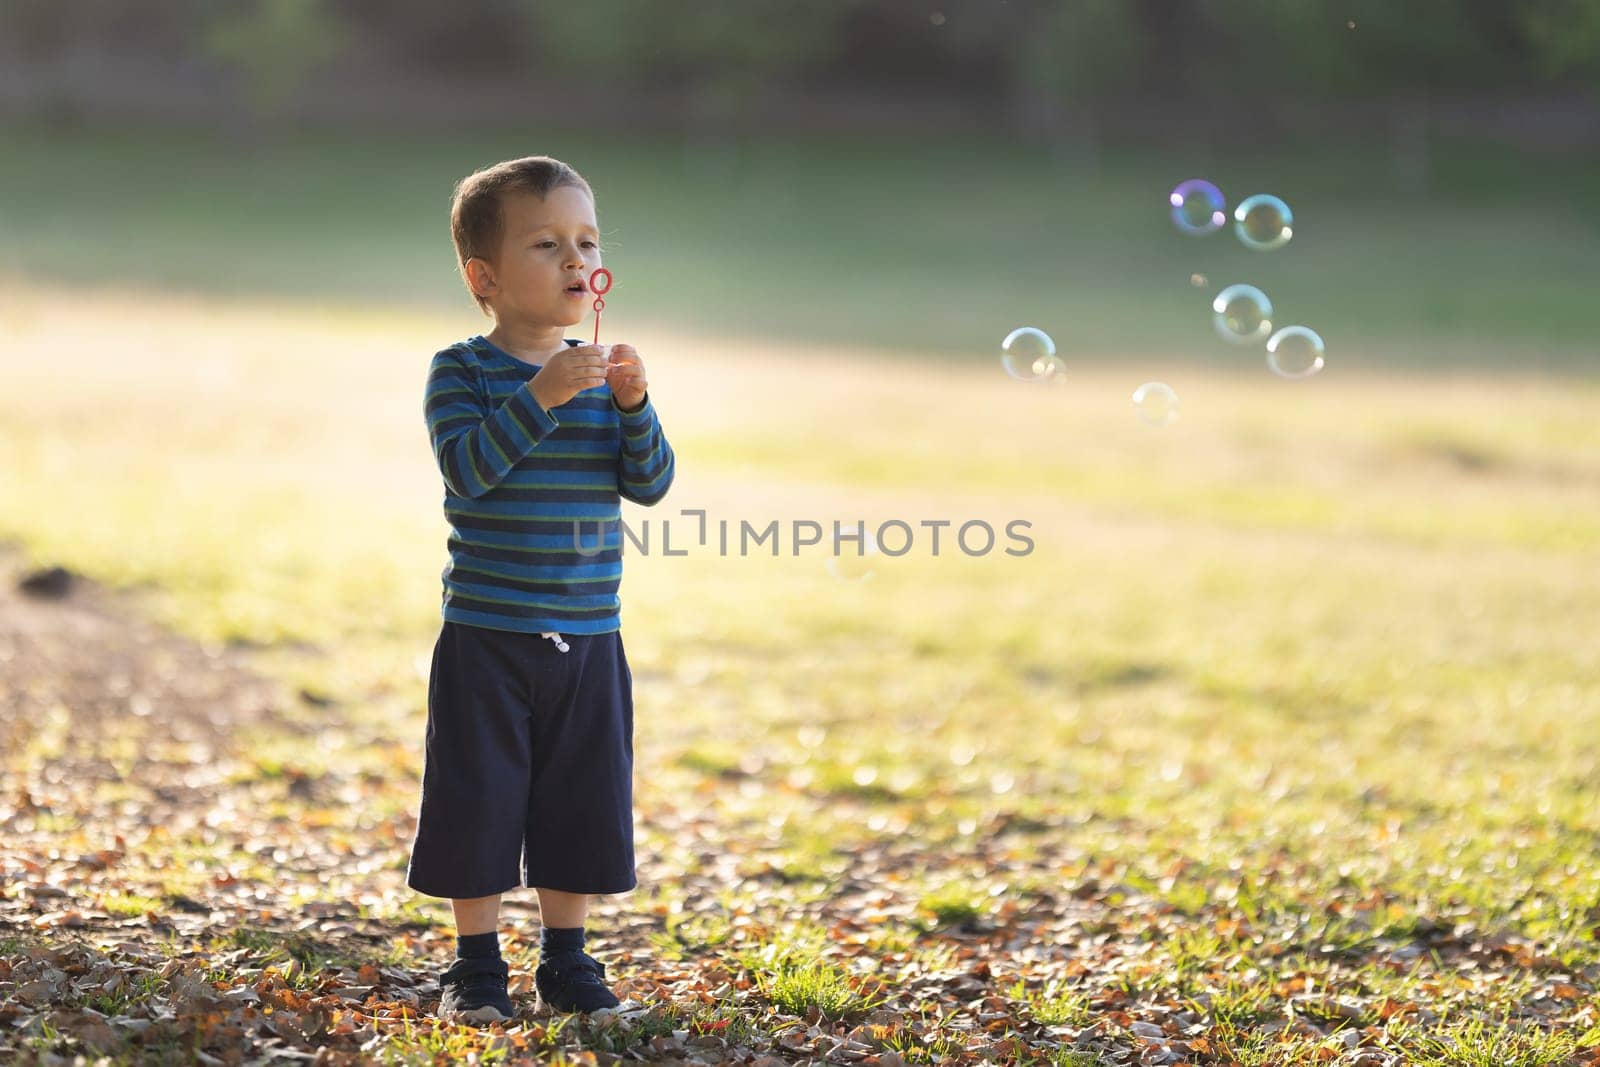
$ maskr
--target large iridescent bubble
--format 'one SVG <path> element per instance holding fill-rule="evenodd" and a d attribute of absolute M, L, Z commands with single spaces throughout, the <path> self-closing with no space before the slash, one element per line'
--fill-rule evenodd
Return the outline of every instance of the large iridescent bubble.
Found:
<path fill-rule="evenodd" d="M 1293 234 L 1293 215 L 1288 205 L 1278 197 L 1266 194 L 1256 194 L 1240 202 L 1234 210 L 1235 231 L 1241 243 L 1248 248 L 1258 251 L 1274 250 L 1288 243 Z"/>
<path fill-rule="evenodd" d="M 1256 343 L 1266 339 L 1272 332 L 1272 304 L 1260 289 L 1249 285 L 1237 284 L 1226 287 L 1212 301 L 1214 328 L 1224 340 L 1240 345 Z"/>
<path fill-rule="evenodd" d="M 1305 326 L 1294 325 L 1283 328 L 1272 334 L 1266 345 L 1269 370 L 1282 377 L 1292 379 L 1306 378 L 1318 372 L 1324 367 L 1325 346 L 1321 336 Z"/>
<path fill-rule="evenodd" d="M 1031 383 L 1059 383 L 1064 381 L 1065 364 L 1057 357 L 1055 344 L 1048 334 L 1037 328 L 1025 326 L 1013 330 L 1003 339 L 1001 347 L 1001 363 L 1006 372 L 1014 378 Z"/>
<path fill-rule="evenodd" d="M 1169 195 L 1170 212 L 1173 223 L 1183 232 L 1194 235 L 1210 234 L 1220 229 L 1226 224 L 1225 202 L 1222 193 L 1216 185 L 1202 179 L 1191 179 L 1179 183 Z"/>

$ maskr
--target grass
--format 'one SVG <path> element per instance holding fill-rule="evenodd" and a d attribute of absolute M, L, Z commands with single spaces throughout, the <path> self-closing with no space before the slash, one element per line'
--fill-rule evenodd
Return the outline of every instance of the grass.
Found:
<path fill-rule="evenodd" d="M 1600 275 L 1600 215 L 1588 190 L 1600 182 L 1600 158 L 1531 156 L 1506 147 L 1435 138 L 1429 188 L 1395 190 L 1386 145 L 1317 138 L 1229 158 L 1184 149 L 1110 148 L 1092 169 L 994 139 L 750 139 L 731 168 L 695 155 L 671 139 L 536 127 L 503 133 L 395 137 L 314 129 L 245 144 L 164 127 L 50 128 L 11 125 L 0 165 L 0 196 L 30 208 L 0 221 L 0 243 L 15 271 L 60 281 L 138 281 L 239 297 L 263 294 L 335 304 L 347 300 L 473 313 L 454 273 L 445 215 L 451 185 L 477 165 L 541 151 L 575 163 L 596 189 L 608 262 L 621 279 L 605 316 L 615 330 L 714 323 L 727 337 L 868 346 L 917 360 L 993 350 L 1014 325 L 1035 324 L 1054 335 L 1069 366 L 1152 351 L 1177 361 L 1237 361 L 1243 355 L 1210 335 L 1206 305 L 1231 280 L 1258 283 L 1273 299 L 1279 322 L 1311 324 L 1328 340 L 1333 365 L 1597 367 L 1592 345 L 1600 320 L 1583 279 Z M 1219 182 L 1232 203 L 1260 188 L 1280 192 L 1296 211 L 1296 239 L 1276 253 L 1248 252 L 1228 232 L 1200 240 L 1177 233 L 1165 216 L 1165 197 L 1175 182 L 1202 172 Z M 101 195 L 104 173 L 117 174 L 117 195 Z"/>
<path fill-rule="evenodd" d="M 102 898 L 99 906 L 111 914 L 128 917 L 138 916 L 162 907 L 164 903 L 158 898 L 136 894 L 119 894 Z"/>
<path fill-rule="evenodd" d="M 957 886 L 948 886 L 924 897 L 920 903 L 922 908 L 931 914 L 937 924 L 958 924 L 969 923 L 982 915 L 982 904 L 969 891 Z"/>
<path fill-rule="evenodd" d="M 1267 989 L 1257 983 L 1230 975 L 1219 988 L 1205 990 L 1208 995 L 1206 1002 L 1191 1000 L 1187 1002 L 1192 1010 L 1201 1010 L 1220 1026 L 1231 1027 L 1248 1026 L 1266 1015 L 1274 1003 Z"/>
<path fill-rule="evenodd" d="M 789 964 L 759 976 L 760 992 L 782 1011 L 796 1015 L 804 1015 L 814 1010 L 834 1019 L 866 1011 L 874 1002 L 856 992 L 845 973 L 838 968 L 825 963 L 813 962 L 801 964 Z"/>
<path fill-rule="evenodd" d="M 1443 1035 L 1428 1035 L 1419 1039 L 1419 1050 L 1413 1062 L 1420 1067 L 1541 1067 L 1565 1062 L 1585 1044 L 1592 1044 L 1592 1030 L 1586 1043 L 1569 1033 L 1543 1031 L 1535 1027 L 1520 1027 L 1491 1023 L 1479 1018 L 1454 1023 Z"/>
<path fill-rule="evenodd" d="M 1041 990 L 1034 992 L 1026 990 L 1024 983 L 1019 981 L 1009 991 L 1009 995 L 1026 1003 L 1033 1019 L 1046 1026 L 1085 1026 L 1093 1020 L 1088 996 L 1061 988 L 1058 983 L 1050 982 Z"/>
<path fill-rule="evenodd" d="M 652 943 L 665 958 L 683 959 L 689 954 L 715 948 L 727 942 L 732 932 L 728 922 L 720 916 L 680 912 L 666 915 L 663 930 L 652 937 Z"/>

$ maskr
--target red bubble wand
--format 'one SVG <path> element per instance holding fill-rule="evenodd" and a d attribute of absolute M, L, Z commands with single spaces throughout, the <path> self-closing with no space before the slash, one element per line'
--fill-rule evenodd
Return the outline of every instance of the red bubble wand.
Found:
<path fill-rule="evenodd" d="M 592 306 L 596 316 L 595 325 L 594 343 L 598 345 L 598 336 L 601 313 L 605 304 L 602 294 L 608 292 L 613 282 L 611 271 L 602 267 L 595 270 L 591 275 L 589 281 L 589 287 L 596 295 Z M 603 286 L 601 283 L 603 275 Z"/>

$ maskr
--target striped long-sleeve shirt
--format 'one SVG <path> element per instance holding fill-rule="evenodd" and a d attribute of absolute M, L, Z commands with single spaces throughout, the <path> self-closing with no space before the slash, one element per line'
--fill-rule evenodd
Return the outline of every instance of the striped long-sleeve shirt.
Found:
<path fill-rule="evenodd" d="M 662 499 L 674 478 L 674 457 L 648 395 L 633 412 L 620 409 L 607 384 L 588 389 L 549 411 L 543 409 L 527 386 L 539 366 L 518 360 L 479 334 L 435 354 L 427 376 L 424 410 L 434 455 L 444 481 L 450 562 L 443 571 L 441 617 L 461 623 L 514 631 L 594 634 L 620 630 L 621 496 L 648 506 Z"/>

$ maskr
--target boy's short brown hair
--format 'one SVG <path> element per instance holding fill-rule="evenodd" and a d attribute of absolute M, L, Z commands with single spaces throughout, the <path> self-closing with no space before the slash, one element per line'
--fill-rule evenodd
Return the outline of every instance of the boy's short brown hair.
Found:
<path fill-rule="evenodd" d="M 507 192 L 529 192 L 543 199 L 554 189 L 566 186 L 581 188 L 593 199 L 593 192 L 586 180 L 570 165 L 548 156 L 538 155 L 504 161 L 476 171 L 460 180 L 454 190 L 451 207 L 451 232 L 463 281 L 483 312 L 490 314 L 488 302 L 473 292 L 466 271 L 466 262 L 474 257 L 493 262 L 503 238 L 504 222 L 501 194 Z"/>

